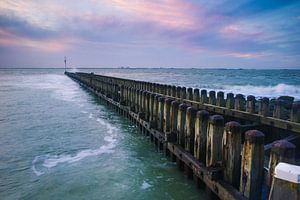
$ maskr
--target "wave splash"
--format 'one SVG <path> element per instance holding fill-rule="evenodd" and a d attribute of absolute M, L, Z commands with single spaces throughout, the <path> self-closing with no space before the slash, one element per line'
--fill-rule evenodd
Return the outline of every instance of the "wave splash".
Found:
<path fill-rule="evenodd" d="M 232 92 L 232 93 L 236 94 L 241 93 L 239 94 L 249 95 L 253 95 L 257 97 L 270 97 L 275 98 L 281 96 L 291 96 L 295 97 L 295 99 L 299 100 L 300 98 L 300 86 L 283 84 L 278 84 L 274 86 L 264 86 L 244 85 L 226 85 L 214 88 L 217 90 L 220 90 L 225 92 L 226 93 Z M 207 88 L 208 90 L 213 88 Z"/>
<path fill-rule="evenodd" d="M 67 163 L 72 163 L 77 162 L 88 157 L 97 156 L 107 153 L 113 153 L 116 146 L 116 142 L 118 141 L 114 138 L 117 138 L 112 134 L 116 127 L 112 127 L 112 125 L 99 118 L 95 119 L 102 125 L 106 126 L 107 131 L 108 135 L 104 137 L 104 141 L 108 143 L 107 144 L 103 145 L 96 149 L 89 149 L 83 150 L 74 155 L 67 154 L 55 155 L 48 155 L 50 154 L 40 156 L 36 156 L 32 162 L 32 167 L 31 167 L 34 173 L 38 176 L 42 175 L 48 170 L 60 164 Z M 94 115 L 90 115 L 88 116 L 92 116 Z"/>

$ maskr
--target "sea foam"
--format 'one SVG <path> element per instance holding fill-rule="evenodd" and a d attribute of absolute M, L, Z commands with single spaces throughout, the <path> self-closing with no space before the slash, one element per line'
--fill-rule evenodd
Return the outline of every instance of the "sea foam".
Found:
<path fill-rule="evenodd" d="M 284 84 L 276 84 L 278 85 L 270 86 L 264 86 L 244 85 L 226 85 L 218 87 L 217 87 L 213 90 L 222 91 L 226 93 L 227 93 L 231 92 L 235 94 L 252 95 L 256 96 L 257 97 L 268 97 L 275 98 L 281 96 L 291 96 L 295 97 L 296 100 L 300 100 L 300 86 Z M 213 88 L 206 88 L 207 90 L 211 90 Z"/>

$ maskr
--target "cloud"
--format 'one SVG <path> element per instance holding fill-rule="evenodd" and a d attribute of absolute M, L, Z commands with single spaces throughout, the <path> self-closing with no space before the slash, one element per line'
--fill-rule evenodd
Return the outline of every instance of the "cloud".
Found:
<path fill-rule="evenodd" d="M 51 53 L 63 52 L 71 47 L 71 44 L 76 42 L 76 40 L 71 38 L 66 38 L 46 39 L 40 39 L 40 40 L 23 37 L 21 37 L 0 29 L 0 46 L 5 47 L 17 47 L 28 48 L 40 51 Z"/>

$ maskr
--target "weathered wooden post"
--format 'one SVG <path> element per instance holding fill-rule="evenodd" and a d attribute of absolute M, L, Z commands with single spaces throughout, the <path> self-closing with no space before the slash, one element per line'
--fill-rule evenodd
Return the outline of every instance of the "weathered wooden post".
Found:
<path fill-rule="evenodd" d="M 293 103 L 291 113 L 291 121 L 298 123 L 300 123 L 300 101 L 297 101 Z"/>
<path fill-rule="evenodd" d="M 200 95 L 199 91 L 200 93 L 199 89 L 195 88 L 197 89 L 194 89 L 194 96 L 193 101 L 200 102 Z"/>
<path fill-rule="evenodd" d="M 258 114 L 264 116 L 268 116 L 269 114 L 269 98 L 265 97 L 259 100 L 259 110 Z"/>
<path fill-rule="evenodd" d="M 269 198 L 269 200 L 280 200 L 284 199 L 289 200 L 299 200 L 300 198 L 300 166 L 290 164 L 281 162 L 275 167 L 275 173 L 274 180 Z"/>
<path fill-rule="evenodd" d="M 293 144 L 285 140 L 280 140 L 273 142 L 271 151 L 270 155 L 269 164 L 268 166 L 269 170 L 267 176 L 267 183 L 266 183 L 269 189 L 268 192 L 269 192 L 273 183 L 273 178 L 276 165 L 280 162 L 291 163 L 292 165 L 295 161 L 295 154 L 296 146 Z"/>
<path fill-rule="evenodd" d="M 206 162 L 206 166 L 209 167 L 214 167 L 221 166 L 222 162 L 222 152 L 221 150 L 222 138 L 224 130 L 224 118 L 220 115 L 214 115 L 210 117 L 208 125 L 207 144 Z"/>
<path fill-rule="evenodd" d="M 163 97 L 161 97 L 157 100 L 159 100 L 158 111 L 158 125 L 157 127 L 159 131 L 163 131 L 164 123 L 164 106 L 165 98 Z"/>
<path fill-rule="evenodd" d="M 184 144 L 185 139 L 184 136 L 184 132 L 186 117 L 186 110 L 188 106 L 185 104 L 180 104 L 179 107 L 177 123 L 177 141 L 180 146 L 184 147 L 185 142 Z"/>
<path fill-rule="evenodd" d="M 220 91 L 218 92 L 217 93 L 217 100 L 216 105 L 221 107 L 225 107 L 225 105 L 224 92 Z"/>
<path fill-rule="evenodd" d="M 197 114 L 195 125 L 195 135 L 194 150 L 194 154 L 195 158 L 205 165 L 206 163 L 206 153 L 207 135 L 207 130 L 209 117 L 209 113 L 205 110 L 200 110 L 202 111 L 198 111 Z"/>
<path fill-rule="evenodd" d="M 172 101 L 171 106 L 171 131 L 172 133 L 176 133 L 176 135 L 177 137 L 177 127 L 178 111 L 180 103 L 176 100 L 174 101 Z M 175 138 L 176 140 L 176 136 Z"/>
<path fill-rule="evenodd" d="M 241 127 L 239 123 L 237 122 L 232 121 L 227 123 L 226 123 L 224 132 L 223 136 L 222 149 L 223 160 L 224 172 L 224 180 L 226 181 L 238 189 L 239 188 L 240 174 L 240 167 L 241 141 Z"/>
<path fill-rule="evenodd" d="M 180 96 L 181 99 L 186 99 L 186 87 L 181 87 L 181 91 Z"/>
<path fill-rule="evenodd" d="M 166 90 L 167 90 L 166 94 L 167 96 L 171 96 L 172 90 L 172 86 L 170 85 L 166 85 Z"/>
<path fill-rule="evenodd" d="M 273 113 L 273 117 L 276 118 L 283 119 L 284 117 L 284 101 L 280 99 L 276 99 L 275 101 L 275 105 Z"/>
<path fill-rule="evenodd" d="M 216 105 L 216 92 L 214 91 L 209 91 L 209 104 Z"/>
<path fill-rule="evenodd" d="M 234 94 L 232 93 L 227 93 L 226 102 L 226 108 L 231 109 L 235 108 L 234 107 Z"/>
<path fill-rule="evenodd" d="M 243 95 L 241 94 L 237 94 L 235 98 L 235 100 L 234 109 L 242 111 L 246 110 L 245 109 L 245 99 Z"/>
<path fill-rule="evenodd" d="M 176 86 L 172 86 L 171 92 L 171 96 L 174 97 L 176 97 Z"/>
<path fill-rule="evenodd" d="M 255 106 L 256 100 L 254 96 L 252 95 L 248 95 L 250 96 L 247 96 L 246 108 L 246 112 L 253 113 L 255 113 Z"/>
<path fill-rule="evenodd" d="M 185 150 L 189 152 L 193 155 L 194 153 L 194 149 L 195 131 L 195 124 L 197 109 L 196 109 L 192 107 L 188 107 L 187 110 L 186 115 L 185 132 Z"/>
<path fill-rule="evenodd" d="M 188 88 L 187 91 L 187 99 L 189 100 L 193 100 L 193 88 Z"/>
<path fill-rule="evenodd" d="M 201 91 L 201 103 L 203 104 L 208 102 L 207 92 L 208 91 L 204 89 L 202 90 Z"/>
<path fill-rule="evenodd" d="M 170 134 L 171 128 L 171 104 L 173 100 L 174 102 L 174 99 L 170 98 L 166 98 L 164 106 L 164 126 L 163 130 L 166 134 Z"/>
<path fill-rule="evenodd" d="M 150 92 L 146 92 L 145 103 L 145 119 L 148 121 L 150 121 L 150 99 L 151 93 Z"/>
<path fill-rule="evenodd" d="M 151 93 L 150 96 L 149 106 L 150 114 L 149 122 L 153 121 L 154 119 L 154 103 L 156 94 L 155 93 Z"/>
<path fill-rule="evenodd" d="M 250 130 L 245 133 L 245 141 L 243 145 L 241 165 L 240 191 L 240 192 L 250 200 L 254 200 L 261 199 L 262 192 L 263 174 L 264 152 L 264 134 L 257 130 Z"/>
<path fill-rule="evenodd" d="M 152 121 L 150 126 L 154 128 L 157 128 L 158 126 L 158 118 L 159 112 L 158 114 L 159 110 L 159 98 L 162 96 L 158 94 L 155 97 L 154 101 L 153 110 L 153 121 Z"/>
<path fill-rule="evenodd" d="M 181 87 L 179 85 L 176 89 L 176 98 L 180 98 L 181 96 Z"/>

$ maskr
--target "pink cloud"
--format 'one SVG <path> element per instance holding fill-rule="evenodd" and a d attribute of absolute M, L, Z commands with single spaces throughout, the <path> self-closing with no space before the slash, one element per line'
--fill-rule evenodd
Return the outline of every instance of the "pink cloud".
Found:
<path fill-rule="evenodd" d="M 223 37 L 230 38 L 238 39 L 259 37 L 260 36 L 264 34 L 261 32 L 253 31 L 243 30 L 243 28 L 237 25 L 228 25 L 222 28 L 221 28 L 219 32 L 221 33 Z"/>
<path fill-rule="evenodd" d="M 223 56 L 229 56 L 237 58 L 248 59 L 253 59 L 262 57 L 266 56 L 265 54 L 261 53 L 249 53 L 233 52 L 226 52 L 228 53 L 223 53 Z"/>
<path fill-rule="evenodd" d="M 149 1 L 145 1 L 137 0 L 139 1 L 125 0 L 104 0 L 105 3 L 117 9 L 122 11 L 136 20 L 141 21 L 150 22 L 165 28 L 172 29 L 179 31 L 189 31 L 198 30 L 201 26 L 195 16 L 197 11 L 199 15 L 199 10 L 195 10 L 195 6 L 185 1 L 177 0 L 169 0 Z M 99 3 L 102 1 L 96 1 Z"/>
<path fill-rule="evenodd" d="M 73 43 L 77 40 L 69 38 L 52 39 L 40 40 L 36 40 L 29 38 L 21 37 L 0 29 L 0 46 L 11 47 L 21 47 L 30 48 L 36 50 L 52 53 L 62 52 L 69 49 L 70 48 L 72 43 Z"/>

